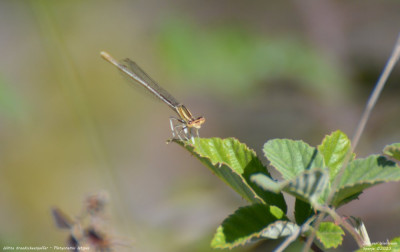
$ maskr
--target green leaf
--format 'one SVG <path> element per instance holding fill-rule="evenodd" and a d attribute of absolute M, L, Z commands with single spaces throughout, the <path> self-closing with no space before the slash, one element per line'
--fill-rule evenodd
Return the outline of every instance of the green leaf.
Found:
<path fill-rule="evenodd" d="M 356 188 L 353 189 L 359 192 L 353 193 L 351 193 L 351 190 L 348 192 L 347 193 L 350 196 L 344 197 L 340 194 L 336 193 L 335 196 L 335 197 L 342 198 L 336 202 L 335 198 L 332 204 L 333 205 L 337 208 L 350 202 L 354 200 L 359 199 L 359 196 L 362 194 L 363 190 L 363 189 L 360 190 Z M 346 193 L 346 192 L 345 190 L 344 192 L 340 192 L 342 193 Z"/>
<path fill-rule="evenodd" d="M 400 143 L 393 143 L 395 144 L 388 145 L 384 147 L 383 153 L 388 156 L 399 161 L 400 161 Z"/>
<path fill-rule="evenodd" d="M 314 168 L 323 168 L 323 161 L 322 157 L 316 148 L 310 146 L 302 141 L 295 141 L 287 139 L 275 139 L 267 142 L 264 146 L 264 151 L 265 155 L 270 162 L 282 175 L 285 180 L 289 180 L 294 178 L 303 171 L 308 170 Z"/>
<path fill-rule="evenodd" d="M 344 133 L 340 131 L 336 131 L 330 135 L 326 136 L 322 142 L 323 143 L 317 147 L 319 151 L 323 157 L 325 167 L 328 167 L 330 171 L 330 181 L 334 180 L 334 179 L 341 168 L 348 152 L 351 150 L 351 144 L 349 139 Z"/>
<path fill-rule="evenodd" d="M 300 227 L 294 223 L 289 221 L 277 221 L 267 226 L 267 228 L 263 229 L 260 235 L 265 238 L 274 239 L 278 239 L 278 238 L 291 235 L 300 231 Z"/>
<path fill-rule="evenodd" d="M 286 184 L 287 184 L 284 180 L 283 184 L 282 182 L 278 182 L 267 176 L 263 174 L 256 174 L 251 177 L 251 179 L 252 181 L 265 190 L 268 191 L 276 193 L 280 193 Z"/>
<path fill-rule="evenodd" d="M 325 248 L 335 248 L 341 245 L 343 239 L 344 231 L 338 226 L 331 222 L 322 222 L 319 227 L 318 231 L 316 232 L 316 236 L 320 242 L 324 245 Z"/>
<path fill-rule="evenodd" d="M 312 204 L 320 202 L 321 197 L 326 190 L 329 182 L 329 176 L 327 170 L 314 169 L 312 170 L 308 170 L 301 173 L 296 178 L 292 180 L 285 186 L 283 190 L 301 199 L 309 202 Z"/>
<path fill-rule="evenodd" d="M 321 196 L 325 193 L 329 183 L 329 179 L 328 170 L 314 169 L 312 170 L 307 170 L 299 174 L 293 179 L 280 182 L 276 182 L 272 180 L 268 177 L 262 174 L 257 174 L 252 176 L 251 179 L 253 181 L 263 189 L 278 193 L 278 192 L 283 191 L 287 192 L 292 195 L 303 200 L 311 203 L 315 203 L 322 202 Z"/>
<path fill-rule="evenodd" d="M 300 225 L 304 223 L 307 219 L 314 215 L 313 209 L 309 203 L 302 200 L 298 198 L 296 198 L 295 205 L 295 213 L 294 211 L 296 223 Z"/>
<path fill-rule="evenodd" d="M 254 151 L 250 149 L 244 144 L 233 138 L 224 139 L 216 138 L 202 139 L 196 137 L 194 143 L 190 141 L 185 142 L 177 140 L 172 140 L 181 145 L 195 156 L 217 176 L 231 187 L 245 199 L 252 203 L 264 203 L 276 206 L 286 213 L 287 207 L 282 194 L 278 194 L 266 191 L 257 186 L 250 180 L 250 176 L 254 174 L 263 174 L 269 177 L 271 176 L 256 155 Z"/>
<path fill-rule="evenodd" d="M 233 214 L 223 221 L 222 225 L 218 227 L 217 231 L 211 243 L 211 247 L 216 248 L 231 248 L 259 239 L 263 235 L 271 237 L 274 236 L 279 237 L 279 231 L 281 231 L 282 235 L 286 235 L 290 234 L 290 230 L 294 230 L 296 228 L 292 225 L 283 225 L 283 223 L 277 224 L 276 221 L 280 220 L 284 220 L 287 218 L 282 214 L 276 213 L 272 207 L 264 204 L 254 204 L 249 206 L 241 207 Z M 269 227 L 272 223 L 273 226 Z"/>
<path fill-rule="evenodd" d="M 354 198 L 355 195 L 359 195 L 365 189 L 377 184 L 392 181 L 400 181 L 400 167 L 394 162 L 387 159 L 383 156 L 376 155 L 372 155 L 365 159 L 357 159 L 349 163 L 342 176 L 336 193 L 332 202 L 332 205 L 336 207 L 340 206 L 350 198 Z"/>

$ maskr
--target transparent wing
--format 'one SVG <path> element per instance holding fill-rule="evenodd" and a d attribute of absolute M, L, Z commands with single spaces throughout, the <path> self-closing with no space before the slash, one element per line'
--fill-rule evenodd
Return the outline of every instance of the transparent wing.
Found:
<path fill-rule="evenodd" d="M 126 68 L 126 69 L 135 80 L 149 91 L 154 95 L 169 105 L 172 109 L 176 110 L 176 107 L 181 104 L 170 94 L 164 89 L 161 87 L 147 74 L 133 61 L 127 58 L 128 59 L 123 60 L 123 64 Z"/>
<path fill-rule="evenodd" d="M 53 208 L 52 210 L 52 214 L 56 224 L 58 228 L 63 229 L 69 229 L 73 226 L 73 222 L 68 215 L 58 208 Z"/>

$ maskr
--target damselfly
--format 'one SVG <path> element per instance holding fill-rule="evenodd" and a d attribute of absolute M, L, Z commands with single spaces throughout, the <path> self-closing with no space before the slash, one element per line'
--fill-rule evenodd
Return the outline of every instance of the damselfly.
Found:
<path fill-rule="evenodd" d="M 100 53 L 103 58 L 112 64 L 129 77 L 135 83 L 139 84 L 149 91 L 158 98 L 165 103 L 178 114 L 178 118 L 174 117 L 170 117 L 170 125 L 172 132 L 173 138 L 177 137 L 181 140 L 188 140 L 189 138 L 193 139 L 193 134 L 192 130 L 196 130 L 196 136 L 199 137 L 199 130 L 205 121 L 205 118 L 201 116 L 197 118 L 193 117 L 190 111 L 182 104 L 178 102 L 175 98 L 162 88 L 150 77 L 134 62 L 128 58 L 120 62 L 116 60 L 108 53 L 104 51 Z"/>

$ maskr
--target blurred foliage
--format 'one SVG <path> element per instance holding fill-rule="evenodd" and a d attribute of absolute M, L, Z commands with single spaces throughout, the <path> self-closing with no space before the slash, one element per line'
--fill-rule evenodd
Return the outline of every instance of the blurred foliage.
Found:
<path fill-rule="evenodd" d="M 273 84 L 273 80 L 280 79 L 300 82 L 302 89 L 311 90 L 324 98 L 345 93 L 348 86 L 340 68 L 319 55 L 318 51 L 295 37 L 281 37 L 277 38 L 256 33 L 239 25 L 229 25 L 204 28 L 185 19 L 174 19 L 166 22 L 161 26 L 158 42 L 158 46 L 166 68 L 175 76 L 179 75 L 183 78 L 206 89 L 212 89 L 221 93 L 241 94 L 247 90 L 260 90 L 255 88 L 256 84 L 262 82 Z"/>
<path fill-rule="evenodd" d="M 9 87 L 1 76 L 1 73 L 0 76 L 0 113 L 9 117 L 18 118 L 21 116 L 23 103 L 22 103 L 21 99 L 18 99 L 18 95 Z"/>

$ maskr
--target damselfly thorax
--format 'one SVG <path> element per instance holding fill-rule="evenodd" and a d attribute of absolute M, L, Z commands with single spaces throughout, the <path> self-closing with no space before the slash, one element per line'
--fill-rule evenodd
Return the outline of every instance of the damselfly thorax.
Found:
<path fill-rule="evenodd" d="M 134 62 L 129 59 L 124 59 L 121 63 L 114 59 L 111 55 L 106 52 L 100 52 L 101 56 L 116 67 L 134 81 L 131 83 L 139 84 L 155 96 L 166 104 L 177 113 L 178 117 L 170 117 L 170 122 L 173 138 L 178 138 L 181 140 L 193 139 L 194 137 L 192 130 L 196 132 L 196 136 L 199 137 L 199 130 L 205 121 L 205 118 L 201 116 L 196 119 L 184 105 L 180 103 L 164 89 L 162 88 Z"/>

